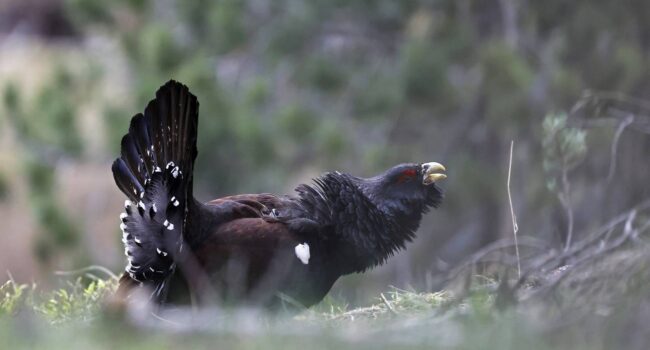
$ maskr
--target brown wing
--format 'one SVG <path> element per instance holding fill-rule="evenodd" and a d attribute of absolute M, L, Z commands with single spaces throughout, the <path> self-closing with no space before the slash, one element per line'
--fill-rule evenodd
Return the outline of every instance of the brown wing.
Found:
<path fill-rule="evenodd" d="M 236 202 L 247 205 L 261 211 L 267 211 L 274 208 L 280 210 L 289 204 L 286 199 L 272 194 L 265 193 L 261 194 L 245 194 L 229 196 L 215 199 L 205 204 L 218 206 L 229 201 Z"/>
<path fill-rule="evenodd" d="M 293 276 L 305 273 L 307 266 L 301 263 L 295 253 L 295 246 L 302 243 L 299 238 L 282 223 L 272 223 L 259 218 L 241 218 L 218 226 L 215 230 L 194 252 L 199 264 L 203 266 L 213 285 L 226 300 L 234 301 L 245 300 L 257 303 L 265 303 L 275 296 L 276 292 Z M 240 195 L 235 200 L 246 200 Z"/>

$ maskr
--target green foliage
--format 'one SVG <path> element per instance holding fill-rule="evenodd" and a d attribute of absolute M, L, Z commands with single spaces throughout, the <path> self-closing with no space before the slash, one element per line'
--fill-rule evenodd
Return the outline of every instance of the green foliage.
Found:
<path fill-rule="evenodd" d="M 546 173 L 552 175 L 547 177 L 547 187 L 551 190 L 555 190 L 560 173 L 571 170 L 583 160 L 587 150 L 586 141 L 586 131 L 571 127 L 567 125 L 567 117 L 566 113 L 559 113 L 557 114 L 550 114 L 545 117 L 543 125 L 543 143 L 544 157 L 543 166 Z"/>
<path fill-rule="evenodd" d="M 415 40 L 403 46 L 402 71 L 405 96 L 414 102 L 423 103 L 434 104 L 441 99 L 447 97 L 447 93 L 449 88 L 446 73 L 447 61 L 442 52 L 433 46 L 431 42 L 422 40 Z"/>
<path fill-rule="evenodd" d="M 40 262 L 44 263 L 49 262 L 55 252 L 62 250 L 69 250 L 77 245 L 79 237 L 79 233 L 76 228 L 68 218 L 63 207 L 57 199 L 57 194 L 54 179 L 54 170 L 52 166 L 46 163 L 42 159 L 28 158 L 25 161 L 25 171 L 30 190 L 30 201 L 36 220 L 41 228 L 42 232 L 35 243 L 35 252 Z"/>
<path fill-rule="evenodd" d="M 101 23 L 110 23 L 112 19 L 109 9 L 100 2 L 93 0 L 66 0 L 65 4 L 71 19 L 72 19 L 81 25 Z"/>
<path fill-rule="evenodd" d="M 318 127 L 318 121 L 315 115 L 311 111 L 304 107 L 299 105 L 293 105 L 285 107 L 279 111 L 277 117 L 276 117 L 281 128 L 286 131 L 291 138 L 299 142 L 305 141 L 310 138 Z"/>
<path fill-rule="evenodd" d="M 17 113 L 19 109 L 20 103 L 20 95 L 19 91 L 14 82 L 9 82 L 4 86 L 3 96 L 3 100 L 4 106 L 8 113 Z"/>
<path fill-rule="evenodd" d="M 526 118 L 519 119 L 519 115 L 526 115 L 530 113 L 527 107 L 528 103 L 527 98 L 529 89 L 534 77 L 530 66 L 523 57 L 499 41 L 485 44 L 480 55 L 484 77 L 483 81 L 487 104 L 487 117 L 497 127 L 503 127 L 519 120 L 526 120 Z"/>
<path fill-rule="evenodd" d="M 298 79 L 318 89 L 328 93 L 335 92 L 345 85 L 346 74 L 339 65 L 324 57 L 315 56 L 308 59 L 302 70 L 298 70 Z"/>
<path fill-rule="evenodd" d="M 5 200 L 8 196 L 11 190 L 9 186 L 9 180 L 4 172 L 0 172 L 0 201 Z"/>
<path fill-rule="evenodd" d="M 221 53 L 228 52 L 236 49 L 245 43 L 247 36 L 244 19 L 245 2 L 234 0 L 218 1 L 215 6 L 211 6 L 207 15 L 207 21 L 208 41 L 214 43 L 216 52 Z"/>
<path fill-rule="evenodd" d="M 43 315 L 48 320 L 53 323 L 57 323 L 75 321 L 87 321 L 97 317 L 100 310 L 103 299 L 113 293 L 116 285 L 114 280 L 95 280 L 86 285 L 82 284 L 82 279 L 78 278 L 71 286 L 71 289 L 61 289 L 48 293 L 43 296 L 44 300 L 41 304 L 34 305 L 34 309 Z"/>
<path fill-rule="evenodd" d="M 33 304 L 33 299 L 34 285 L 30 286 L 22 284 L 17 284 L 12 279 L 0 286 L 0 317 L 11 316 L 16 315 L 25 305 Z"/>
<path fill-rule="evenodd" d="M 66 287 L 48 292 L 37 291 L 36 285 L 19 284 L 10 279 L 0 287 L 0 318 L 8 316 L 16 316 L 20 311 L 34 312 L 44 317 L 48 322 L 55 324 L 68 322 L 87 321 L 98 317 L 103 300 L 114 292 L 117 284 L 115 280 L 107 280 L 95 279 L 86 283 L 83 278 L 78 278 Z"/>
<path fill-rule="evenodd" d="M 74 93 L 73 79 L 70 74 L 64 67 L 59 67 L 55 72 L 54 76 L 50 84 L 43 87 L 39 92 L 34 103 L 35 110 L 31 113 L 26 115 L 28 126 L 28 130 L 30 137 L 41 143 L 51 146 L 54 146 L 64 152 L 73 156 L 80 156 L 82 149 L 82 143 L 76 125 L 77 115 L 77 107 L 73 99 Z"/>
<path fill-rule="evenodd" d="M 271 29 L 271 36 L 269 47 L 272 54 L 277 58 L 285 56 L 291 57 L 293 55 L 299 54 L 306 46 L 310 37 L 314 32 L 315 23 L 311 19 L 295 16 L 286 16 L 277 21 Z"/>
<path fill-rule="evenodd" d="M 15 83 L 10 82 L 4 87 L 3 102 L 9 124 L 14 129 L 21 152 L 17 162 L 21 167 L 21 173 L 28 186 L 28 199 L 33 216 L 41 231 L 33 243 L 33 250 L 39 262 L 46 266 L 61 251 L 69 251 L 78 245 L 79 239 L 79 230 L 68 217 L 65 206 L 59 201 L 55 174 L 56 163 L 63 157 L 79 158 L 83 150 L 81 138 L 77 128 L 77 111 L 79 107 L 76 98 L 82 95 L 78 93 L 78 87 L 88 81 L 74 76 L 64 64 L 57 64 L 50 79 L 39 88 L 32 100 L 25 99 L 22 92 Z M 4 197 L 9 190 L 4 179 L 0 179 L 0 197 Z M 89 79 L 94 77 L 91 71 Z"/>
<path fill-rule="evenodd" d="M 352 106 L 353 110 L 353 116 L 367 121 L 373 120 L 378 121 L 385 119 L 389 116 L 393 116 L 396 112 L 397 107 L 402 105 L 402 92 L 399 87 L 399 81 L 395 78 L 391 76 L 384 76 L 380 74 L 375 74 L 370 76 L 368 80 L 363 82 L 362 86 L 354 86 L 353 97 L 355 102 Z"/>

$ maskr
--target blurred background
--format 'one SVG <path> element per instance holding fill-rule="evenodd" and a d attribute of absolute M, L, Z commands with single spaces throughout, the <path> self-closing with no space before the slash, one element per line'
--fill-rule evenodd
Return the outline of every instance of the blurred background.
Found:
<path fill-rule="evenodd" d="M 348 1 L 66 0 L 0 0 L 0 284 L 11 276 L 18 282 L 53 286 L 58 282 L 54 272 L 98 264 L 119 272 L 125 265 L 118 219 L 124 199 L 113 182 L 110 166 L 131 116 L 141 111 L 159 86 L 171 78 L 183 81 L 200 100 L 199 156 L 196 164 L 195 193 L 200 200 L 247 192 L 291 193 L 295 186 L 331 169 L 369 177 L 399 162 L 439 161 L 447 166 L 449 178 L 441 184 L 447 195 L 442 207 L 425 216 L 415 242 L 373 272 L 342 278 L 332 293 L 356 305 L 390 286 L 436 291 L 445 272 L 485 245 L 513 234 L 506 184 L 511 139 L 514 143 L 511 189 L 520 235 L 532 237 L 558 249 L 599 225 L 650 196 L 650 118 L 640 120 L 650 97 L 650 3 L 646 0 L 519 1 L 515 0 Z"/>

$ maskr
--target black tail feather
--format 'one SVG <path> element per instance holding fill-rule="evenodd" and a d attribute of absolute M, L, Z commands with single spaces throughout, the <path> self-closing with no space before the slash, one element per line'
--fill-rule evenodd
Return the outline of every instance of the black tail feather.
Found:
<path fill-rule="evenodd" d="M 174 81 L 170 81 L 157 91 L 155 99 L 149 102 L 143 114 L 138 114 L 132 118 L 128 133 L 123 137 L 121 145 L 121 157 L 115 160 L 112 167 L 115 181 L 119 188 L 129 199 L 125 204 L 126 213 L 121 215 L 125 253 L 129 261 L 126 271 L 132 279 L 149 284 L 153 287 L 156 296 L 164 295 L 163 291 L 165 282 L 175 269 L 174 257 L 182 250 L 187 212 L 188 201 L 192 200 L 192 176 L 193 166 L 197 153 L 196 146 L 198 115 L 198 101 L 183 84 Z"/>

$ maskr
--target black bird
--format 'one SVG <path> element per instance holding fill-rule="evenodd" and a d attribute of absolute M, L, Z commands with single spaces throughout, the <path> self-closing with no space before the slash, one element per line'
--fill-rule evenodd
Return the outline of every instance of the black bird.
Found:
<path fill-rule="evenodd" d="M 442 192 L 434 182 L 445 178 L 445 168 L 439 163 L 408 163 L 395 166 L 372 178 L 362 178 L 334 171 L 314 179 L 312 184 L 299 184 L 294 195 L 254 194 L 235 195 L 200 204 L 192 195 L 192 171 L 197 152 L 198 101 L 185 85 L 172 80 L 159 89 L 142 114 L 133 117 L 127 134 L 122 139 L 120 156 L 113 164 L 112 169 L 117 186 L 128 198 L 120 218 L 128 264 L 120 281 L 118 295 L 128 297 L 135 289 L 148 288 L 154 303 L 217 302 L 247 303 L 272 307 L 289 304 L 308 307 L 320 301 L 340 276 L 362 272 L 380 264 L 413 239 L 423 214 L 442 203 Z"/>

